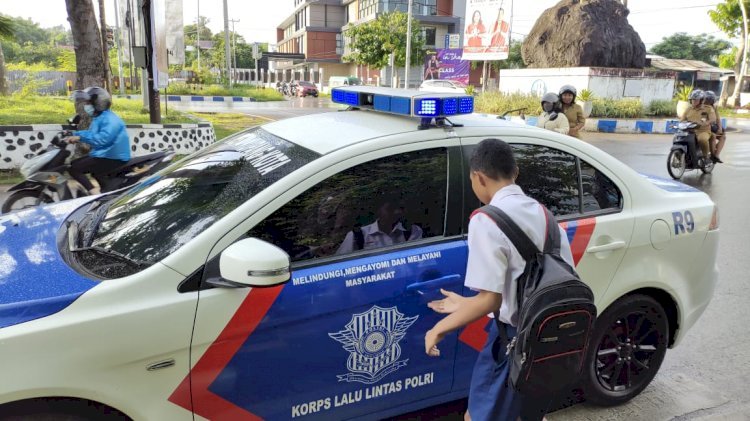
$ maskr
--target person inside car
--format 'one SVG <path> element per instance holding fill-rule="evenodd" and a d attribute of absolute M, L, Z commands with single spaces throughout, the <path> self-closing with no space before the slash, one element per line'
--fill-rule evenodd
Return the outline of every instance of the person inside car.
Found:
<path fill-rule="evenodd" d="M 77 181 L 91 194 L 99 194 L 104 183 L 102 175 L 114 170 L 130 160 L 130 144 L 125 124 L 122 119 L 110 110 L 112 104 L 111 97 L 107 91 L 100 87 L 89 87 L 83 90 L 77 90 L 72 95 L 72 100 L 83 102 L 84 111 L 93 118 L 88 130 L 75 131 L 73 135 L 66 138 L 69 143 L 76 143 L 80 142 L 90 145 L 92 149 L 88 155 L 72 161 L 69 171 L 70 175 Z M 95 187 L 85 174 L 91 173 L 100 186 Z"/>
<path fill-rule="evenodd" d="M 384 194 L 378 197 L 375 214 L 377 218 L 375 222 L 361 227 L 356 227 L 348 233 L 335 254 L 344 254 L 359 250 L 379 248 L 414 240 L 422 239 L 423 235 L 422 227 L 415 224 L 406 224 L 404 218 L 404 207 L 399 196 L 393 194 Z"/>

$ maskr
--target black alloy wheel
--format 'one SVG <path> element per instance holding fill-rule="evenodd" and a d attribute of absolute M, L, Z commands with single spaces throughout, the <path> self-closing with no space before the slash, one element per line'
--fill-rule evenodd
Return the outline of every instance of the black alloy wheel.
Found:
<path fill-rule="evenodd" d="M 624 297 L 610 306 L 598 319 L 590 342 L 584 369 L 584 390 L 587 401 L 598 405 L 609 406 L 622 404 L 639 394 L 654 378 L 664 358 L 669 338 L 669 328 L 666 313 L 660 304 L 651 297 L 642 295 Z"/>

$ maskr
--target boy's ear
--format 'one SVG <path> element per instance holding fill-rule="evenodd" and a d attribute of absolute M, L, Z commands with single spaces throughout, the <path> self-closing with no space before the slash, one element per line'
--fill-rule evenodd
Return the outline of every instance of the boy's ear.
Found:
<path fill-rule="evenodd" d="M 519 175 L 519 168 L 517 165 L 514 169 L 513 174 L 512 180 L 515 184 L 515 182 Z"/>

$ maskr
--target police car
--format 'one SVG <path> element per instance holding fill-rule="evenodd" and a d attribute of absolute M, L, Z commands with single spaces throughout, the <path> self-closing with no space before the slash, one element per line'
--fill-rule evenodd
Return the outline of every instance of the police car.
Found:
<path fill-rule="evenodd" d="M 655 376 L 668 348 L 678 344 L 707 307 L 717 281 L 716 257 L 719 234 L 716 206 L 706 194 L 678 182 L 641 175 L 600 150 L 577 139 L 473 113 L 473 97 L 365 87 L 334 88 L 332 101 L 349 106 L 346 110 L 289 119 L 255 127 L 207 147 L 125 191 L 16 212 L 0 218 L 0 414 L 15 414 L 29 420 L 35 416 L 72 414 L 84 418 L 126 417 L 147 420 L 234 419 L 380 419 L 467 396 L 472 367 L 487 335 L 490 319 L 482 319 L 447 337 L 439 359 L 424 355 L 424 334 L 441 317 L 426 306 L 443 288 L 467 295 L 473 293 L 463 287 L 466 266 L 468 217 L 479 204 L 470 187 L 467 160 L 478 141 L 491 137 L 511 142 L 520 166 L 519 186 L 550 208 L 569 237 L 578 273 L 593 289 L 600 314 L 584 369 L 583 385 L 589 402 L 610 405 L 627 401 L 643 390 Z"/>

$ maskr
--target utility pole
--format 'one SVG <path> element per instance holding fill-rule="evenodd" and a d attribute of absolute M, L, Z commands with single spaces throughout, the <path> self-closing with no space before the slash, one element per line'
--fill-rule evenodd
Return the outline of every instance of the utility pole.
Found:
<path fill-rule="evenodd" d="M 411 52 L 411 34 L 412 12 L 412 8 L 413 0 L 408 0 L 407 18 L 406 51 L 405 76 L 405 89 L 409 89 L 409 75 Z"/>
<path fill-rule="evenodd" d="M 238 20 L 233 19 L 229 21 L 232 23 L 232 46 L 233 66 L 235 70 L 237 69 L 236 50 L 236 35 L 235 28 L 234 24 L 240 21 Z M 233 79 L 235 79 L 237 75 L 234 75 Z M 236 80 L 233 80 L 233 83 L 236 83 Z M 256 71 L 257 73 L 257 68 Z"/>
<path fill-rule="evenodd" d="M 200 73 L 201 68 L 200 53 L 200 41 L 201 27 L 200 4 L 200 0 L 197 0 L 197 12 L 198 10 L 197 17 L 197 58 L 198 64 L 197 68 Z"/>
<path fill-rule="evenodd" d="M 125 94 L 124 80 L 123 76 L 122 55 L 122 51 L 121 32 L 119 16 L 119 9 L 118 0 L 114 0 L 115 12 L 115 22 L 117 46 L 118 62 L 119 89 L 121 95 Z"/>
<path fill-rule="evenodd" d="M 227 0 L 223 0 L 224 14 L 224 34 L 226 66 L 226 73 L 227 83 L 230 88 L 231 86 L 230 78 L 231 68 L 230 44 L 229 33 L 229 24 L 228 11 Z"/>

